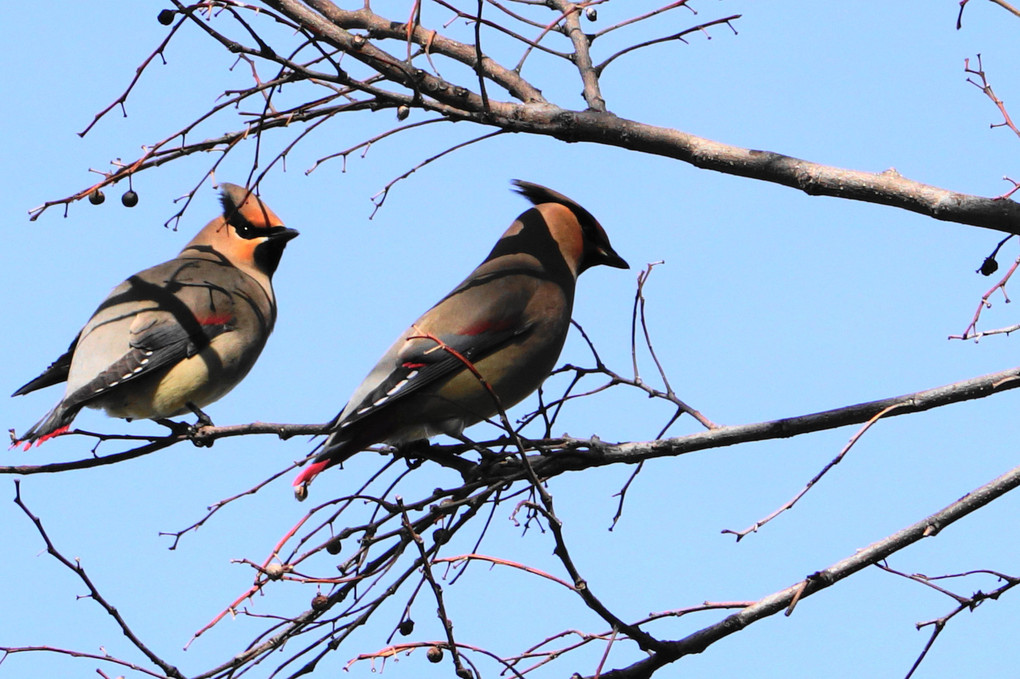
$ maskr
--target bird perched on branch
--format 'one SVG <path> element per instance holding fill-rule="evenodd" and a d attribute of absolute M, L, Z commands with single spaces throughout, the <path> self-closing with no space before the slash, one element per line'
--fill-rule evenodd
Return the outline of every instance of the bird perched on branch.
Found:
<path fill-rule="evenodd" d="M 200 409 L 224 396 L 246 376 L 261 352 L 276 321 L 277 309 L 271 281 L 286 245 L 298 232 L 285 226 L 261 200 L 242 186 L 221 184 L 222 215 L 205 226 L 174 259 L 135 274 L 112 290 L 71 344 L 68 350 L 40 375 L 14 392 L 14 397 L 66 381 L 66 392 L 56 406 L 16 442 L 31 445 L 65 432 L 82 407 L 104 409 L 112 417 L 163 419 L 193 411 L 203 423 L 209 422 Z"/>
<path fill-rule="evenodd" d="M 603 228 L 589 212 L 565 196 L 540 185 L 517 180 L 516 190 L 535 205 L 512 223 L 485 260 L 463 282 L 410 326 L 379 360 L 332 424 L 332 431 L 316 458 L 294 481 L 297 499 L 305 499 L 308 486 L 321 471 L 378 442 L 398 446 L 442 433 L 458 436 L 463 429 L 514 405 L 536 390 L 554 367 L 569 329 L 577 275 L 596 264 L 628 269 L 627 263 L 614 251 Z"/>

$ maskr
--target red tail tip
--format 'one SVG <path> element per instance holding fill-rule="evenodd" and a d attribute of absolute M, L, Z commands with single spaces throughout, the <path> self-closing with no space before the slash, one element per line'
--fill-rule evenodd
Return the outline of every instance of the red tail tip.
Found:
<path fill-rule="evenodd" d="M 328 466 L 329 462 L 327 459 L 309 464 L 295 479 L 293 483 L 295 487 L 308 485 L 320 473 Z"/>
<path fill-rule="evenodd" d="M 33 446 L 33 444 L 37 447 L 46 441 L 56 437 L 67 433 L 70 429 L 70 424 L 61 427 L 36 439 L 27 440 L 23 439 L 14 440 L 9 449 L 12 449 L 21 445 L 24 451 L 30 450 Z"/>
<path fill-rule="evenodd" d="M 304 501 L 308 495 L 308 487 L 314 478 L 324 469 L 329 465 L 329 459 L 314 462 L 307 466 L 298 476 L 293 483 L 294 487 L 294 493 L 297 500 Z"/>
<path fill-rule="evenodd" d="M 35 442 L 35 446 L 37 447 L 46 441 L 56 437 L 67 433 L 70 428 L 70 424 L 61 427 L 45 435 L 38 438 Z"/>

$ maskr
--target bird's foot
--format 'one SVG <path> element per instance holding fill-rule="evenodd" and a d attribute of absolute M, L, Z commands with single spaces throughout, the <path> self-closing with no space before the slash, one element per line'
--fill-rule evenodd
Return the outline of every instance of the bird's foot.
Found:
<path fill-rule="evenodd" d="M 210 427 L 214 425 L 210 417 L 196 405 L 194 403 L 188 402 L 185 406 L 196 415 L 197 420 L 194 426 L 196 429 L 208 426 Z"/>
<path fill-rule="evenodd" d="M 196 422 L 192 425 L 188 434 L 189 438 L 196 447 L 212 447 L 215 439 L 209 438 L 202 435 L 202 430 L 207 427 L 213 427 L 214 425 L 210 417 L 195 404 L 189 402 L 185 405 L 195 414 L 197 418 Z"/>
<path fill-rule="evenodd" d="M 471 466 L 460 469 L 462 473 L 470 473 L 473 480 L 485 477 L 490 470 L 503 464 L 512 454 L 505 452 L 495 452 L 490 448 L 465 436 L 450 434 L 453 438 L 457 439 L 470 449 L 479 454 L 479 463 L 468 463 L 465 459 L 464 464 Z"/>
<path fill-rule="evenodd" d="M 425 460 L 431 457 L 430 453 L 432 447 L 430 443 L 427 439 L 419 439 L 400 444 L 395 447 L 394 453 L 395 457 L 404 459 L 409 469 L 415 469 L 421 466 Z"/>
<path fill-rule="evenodd" d="M 186 437 L 197 447 L 212 447 L 214 440 L 203 436 L 201 431 L 206 427 L 214 426 L 212 420 L 200 409 L 189 401 L 186 405 L 198 418 L 194 424 L 181 421 L 177 421 L 167 418 L 155 419 L 156 422 L 170 429 L 173 435 Z"/>
<path fill-rule="evenodd" d="M 415 469 L 422 465 L 426 460 L 431 460 L 443 466 L 453 469 L 459 473 L 467 480 L 472 475 L 477 476 L 478 465 L 470 461 L 453 454 L 436 452 L 432 444 L 426 438 L 407 442 L 395 447 L 394 455 L 398 458 L 404 458 L 409 469 Z"/>
<path fill-rule="evenodd" d="M 193 427 L 188 423 L 167 418 L 159 418 L 154 420 L 156 422 L 161 425 L 170 429 L 172 435 L 177 436 L 189 436 Z"/>
<path fill-rule="evenodd" d="M 476 450 L 479 454 L 480 458 L 476 467 L 475 478 L 482 479 L 490 476 L 496 476 L 505 471 L 508 464 L 511 464 L 515 459 L 513 453 L 503 452 L 494 452 L 491 450 L 482 448 Z"/>

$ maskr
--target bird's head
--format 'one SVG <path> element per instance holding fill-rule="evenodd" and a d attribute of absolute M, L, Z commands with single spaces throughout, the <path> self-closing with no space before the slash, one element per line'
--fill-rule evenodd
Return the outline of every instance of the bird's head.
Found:
<path fill-rule="evenodd" d="M 252 268 L 270 278 L 275 272 L 287 243 L 300 233 L 296 230 L 285 227 L 277 215 L 251 191 L 235 184 L 223 183 L 221 189 L 222 216 L 207 224 L 186 247 L 212 250 L 239 268 Z"/>
<path fill-rule="evenodd" d="M 512 180 L 518 192 L 531 201 L 542 214 L 552 236 L 559 246 L 564 258 L 574 271 L 575 276 L 593 266 L 602 265 L 626 269 L 630 266 L 613 248 L 604 229 L 593 215 L 574 201 L 562 194 L 541 185 L 521 180 Z"/>

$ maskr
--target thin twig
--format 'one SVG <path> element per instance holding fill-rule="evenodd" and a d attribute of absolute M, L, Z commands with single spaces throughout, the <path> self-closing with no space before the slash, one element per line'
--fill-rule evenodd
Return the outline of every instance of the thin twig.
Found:
<path fill-rule="evenodd" d="M 109 603 L 99 591 L 78 560 L 71 561 L 57 549 L 44 528 L 41 519 L 32 513 L 24 502 L 21 495 L 20 480 L 14 480 L 15 493 L 14 502 L 32 522 L 46 546 L 46 551 L 60 563 L 74 573 L 88 589 L 90 598 L 98 603 L 116 623 L 125 637 L 146 657 L 166 675 L 175 679 L 185 679 L 179 670 L 154 653 L 132 630 L 116 608 Z"/>
<path fill-rule="evenodd" d="M 882 570 L 907 579 L 920 583 L 953 599 L 958 604 L 950 613 L 933 620 L 917 623 L 918 630 L 930 625 L 934 630 L 908 672 L 905 679 L 910 679 L 925 658 L 937 639 L 951 619 L 964 610 L 973 610 L 986 600 L 998 600 L 1001 595 L 1020 584 L 1020 578 L 1007 575 L 999 572 L 982 569 L 955 574 L 932 577 L 921 574 L 909 574 L 893 569 L 883 562 L 874 564 Z M 979 590 L 969 597 L 957 594 L 935 584 L 934 580 L 957 579 L 976 574 L 991 575 L 1007 583 L 987 593 Z"/>
<path fill-rule="evenodd" d="M 991 124 L 992 128 L 1004 126 L 1008 127 L 1018 136 L 1020 136 L 1020 129 L 1014 124 L 1004 103 L 994 92 L 986 77 L 982 62 L 982 58 L 980 54 L 977 55 L 978 66 L 976 70 L 971 68 L 969 58 L 965 60 L 965 73 L 976 76 L 980 79 L 980 83 L 968 77 L 967 82 L 971 83 L 983 92 L 997 107 L 1003 117 L 1003 123 Z"/>
<path fill-rule="evenodd" d="M 607 67 L 618 58 L 634 51 L 666 42 L 678 41 L 686 43 L 685 36 L 695 32 L 704 32 L 710 41 L 711 35 L 707 35 L 707 29 L 716 25 L 725 24 L 736 34 L 736 30 L 731 23 L 743 17 L 738 14 L 707 22 L 670 35 L 645 41 L 622 49 L 609 57 L 594 68 L 594 72 L 600 76 Z"/>
<path fill-rule="evenodd" d="M 961 335 L 950 335 L 947 339 L 957 339 L 961 340 L 970 339 L 979 339 L 981 335 L 988 334 L 995 334 L 990 332 L 978 333 L 976 327 L 984 309 L 992 307 L 989 300 L 996 291 L 1001 291 L 1004 299 L 1004 303 L 1010 303 L 1010 299 L 1006 291 L 1006 285 L 1011 278 L 1020 266 L 1020 257 L 1018 257 L 1000 280 L 982 296 L 980 301 L 970 323 Z"/>
<path fill-rule="evenodd" d="M 754 604 L 717 622 L 676 641 L 665 642 L 665 649 L 629 666 L 603 674 L 601 679 L 621 679 L 637 676 L 648 676 L 656 669 L 687 655 L 700 653 L 716 642 L 745 628 L 752 623 L 772 616 L 788 608 L 797 600 L 801 600 L 825 589 L 869 566 L 879 562 L 896 552 L 927 537 L 931 537 L 952 524 L 1020 486 L 1020 467 L 1016 467 L 935 513 L 883 539 L 878 541 L 784 589 L 764 597 Z"/>
<path fill-rule="evenodd" d="M 813 487 L 820 481 L 825 474 L 842 461 L 846 454 L 871 426 L 884 416 L 907 404 L 897 403 L 889 406 L 871 417 L 850 439 L 837 455 L 827 464 L 792 498 L 783 505 L 762 519 L 757 521 L 746 529 L 738 531 L 727 529 L 722 530 L 722 534 L 733 534 L 738 542 L 750 533 L 754 532 L 783 513 L 793 508 L 796 503 Z"/>

